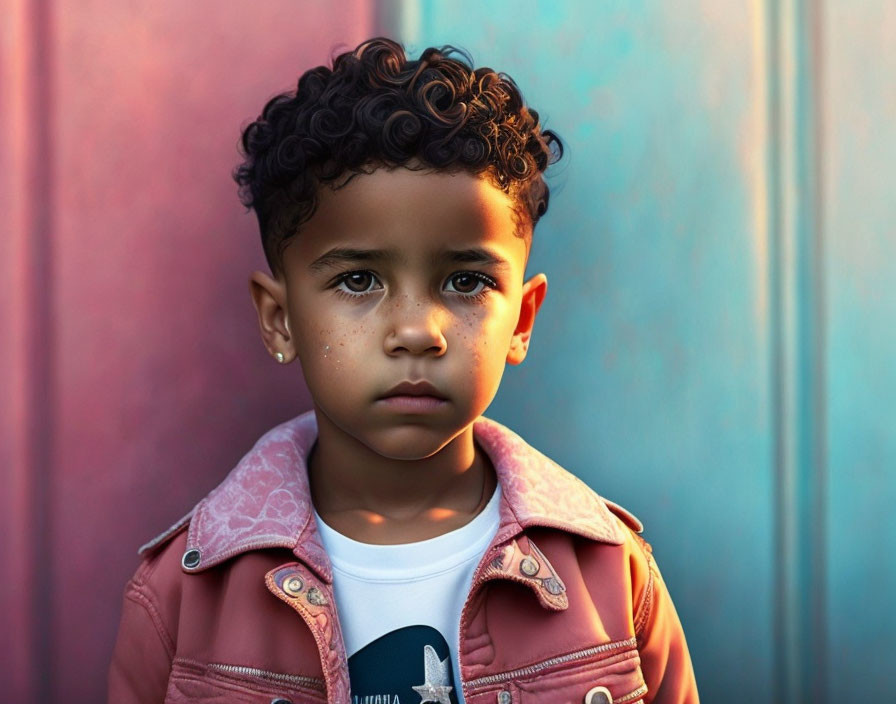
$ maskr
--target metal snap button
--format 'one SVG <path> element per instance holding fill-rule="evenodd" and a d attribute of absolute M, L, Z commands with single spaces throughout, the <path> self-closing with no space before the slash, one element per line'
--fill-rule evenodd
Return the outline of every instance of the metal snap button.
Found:
<path fill-rule="evenodd" d="M 327 600 L 321 591 L 316 587 L 311 587 L 306 594 L 306 598 L 309 603 L 316 606 L 322 606 L 327 604 Z"/>
<path fill-rule="evenodd" d="M 523 574 L 531 577 L 536 575 L 539 571 L 540 567 L 537 561 L 529 557 L 527 557 L 522 559 L 520 565 L 520 569 Z"/>
<path fill-rule="evenodd" d="M 512 697 L 509 691 L 504 690 L 499 692 L 497 696 L 497 700 L 498 704 L 511 704 L 512 701 Z"/>
<path fill-rule="evenodd" d="M 613 704 L 612 696 L 607 688 L 602 686 L 595 686 L 586 693 L 584 700 L 584 704 Z"/>
<path fill-rule="evenodd" d="M 283 588 L 285 592 L 291 596 L 296 597 L 300 594 L 304 587 L 303 581 L 298 577 L 290 577 L 284 581 Z"/>
<path fill-rule="evenodd" d="M 290 700 L 282 698 L 276 697 L 275 698 L 271 700 L 271 704 L 293 704 Z"/>
<path fill-rule="evenodd" d="M 191 549 L 186 551 L 182 559 L 182 565 L 186 568 L 191 569 L 198 566 L 201 558 L 199 549 Z"/>
<path fill-rule="evenodd" d="M 548 592 L 553 595 L 558 595 L 565 591 L 565 587 L 554 577 L 549 577 L 543 581 L 543 585 Z"/>

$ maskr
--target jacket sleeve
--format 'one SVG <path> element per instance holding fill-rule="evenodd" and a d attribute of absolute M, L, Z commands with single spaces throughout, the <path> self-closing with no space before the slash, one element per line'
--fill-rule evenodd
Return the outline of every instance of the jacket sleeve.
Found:
<path fill-rule="evenodd" d="M 121 619 L 108 674 L 108 704 L 164 704 L 173 654 L 173 643 L 148 592 L 136 576 L 126 584 Z"/>
<path fill-rule="evenodd" d="M 641 660 L 641 668 L 649 691 L 644 699 L 645 704 L 698 704 L 699 700 L 694 672 L 685 637 L 679 618 L 649 545 L 638 536 L 636 536 L 647 562 L 646 582 L 640 603 L 635 615 L 635 632 Z"/>

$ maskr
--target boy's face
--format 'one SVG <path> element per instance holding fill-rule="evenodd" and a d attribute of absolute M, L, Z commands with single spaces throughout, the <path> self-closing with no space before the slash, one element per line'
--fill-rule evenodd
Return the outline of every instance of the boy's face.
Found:
<path fill-rule="evenodd" d="M 282 351 L 287 361 L 298 357 L 318 414 L 380 455 L 396 459 L 420 459 L 436 452 L 473 422 L 489 406 L 498 389 L 505 363 L 519 364 L 525 357 L 535 316 L 547 290 L 546 277 L 540 273 L 523 283 L 527 254 L 525 240 L 515 237 L 510 198 L 487 181 L 465 172 L 451 173 L 378 168 L 374 173 L 357 175 L 342 189 L 321 188 L 319 208 L 284 252 L 284 273 L 276 279 L 254 271 L 249 281 L 266 346 L 273 355 Z M 399 382 L 424 379 L 434 385 L 447 400 L 432 411 L 409 411 L 381 401 L 383 395 Z M 384 251 L 364 259 L 322 258 L 335 248 Z M 451 252 L 474 250 L 488 252 L 497 262 L 451 260 Z"/>

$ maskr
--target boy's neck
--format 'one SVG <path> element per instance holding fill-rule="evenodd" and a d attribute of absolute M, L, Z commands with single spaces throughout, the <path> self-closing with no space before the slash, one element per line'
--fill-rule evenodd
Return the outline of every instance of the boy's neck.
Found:
<path fill-rule="evenodd" d="M 399 544 L 429 539 L 463 526 L 479 513 L 491 497 L 497 483 L 495 471 L 488 456 L 473 440 L 472 424 L 434 455 L 418 460 L 395 460 L 381 456 L 331 423 L 324 414 L 316 410 L 318 425 L 318 437 L 308 457 L 308 471 L 313 503 L 322 520 L 338 532 L 360 542 L 376 544 Z"/>

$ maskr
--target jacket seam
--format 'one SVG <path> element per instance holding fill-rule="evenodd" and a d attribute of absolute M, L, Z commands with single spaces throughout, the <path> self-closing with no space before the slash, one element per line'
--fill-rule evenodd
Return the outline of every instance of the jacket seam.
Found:
<path fill-rule="evenodd" d="M 170 663 L 173 660 L 175 647 L 174 641 L 165 626 L 160 613 L 150 597 L 142 591 L 142 585 L 132 581 L 132 586 L 125 595 L 135 603 L 143 607 L 149 616 L 166 652 Z"/>
<path fill-rule="evenodd" d="M 219 671 L 215 668 L 225 664 L 214 662 L 205 662 L 181 656 L 174 658 L 173 664 L 193 668 L 199 672 L 190 673 L 200 681 L 199 677 L 205 676 L 220 682 L 244 686 L 255 683 L 260 681 L 263 686 L 274 690 L 288 688 L 294 691 L 302 692 L 310 690 L 316 693 L 325 691 L 325 679 L 312 676 L 305 676 L 269 671 L 252 666 L 230 665 L 233 667 L 254 670 L 262 674 L 248 675 L 244 677 Z M 293 678 L 307 680 L 307 683 L 294 682 Z"/>
<path fill-rule="evenodd" d="M 145 554 L 132 580 L 134 587 L 141 587 L 151 579 L 160 563 L 158 557 L 160 553 Z"/>
<path fill-rule="evenodd" d="M 641 601 L 637 606 L 635 610 L 635 614 L 634 627 L 636 639 L 640 642 L 642 639 L 644 629 L 649 620 L 652 609 L 654 599 L 655 581 L 652 556 L 642 543 L 644 539 L 634 533 L 635 542 L 637 542 L 646 562 L 647 572 L 647 581 Z"/>

